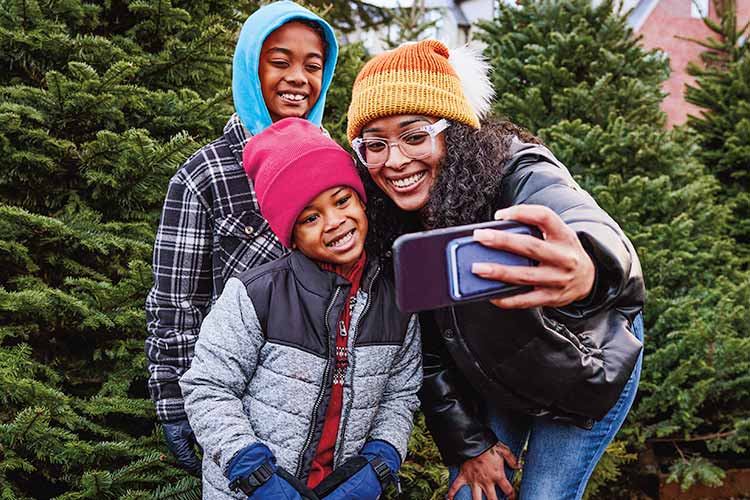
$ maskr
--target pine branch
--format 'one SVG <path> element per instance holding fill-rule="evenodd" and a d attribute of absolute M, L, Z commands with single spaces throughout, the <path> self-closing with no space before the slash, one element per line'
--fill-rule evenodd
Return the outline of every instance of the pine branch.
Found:
<path fill-rule="evenodd" d="M 650 438 L 646 441 L 649 443 L 662 442 L 674 443 L 681 442 L 679 443 L 699 442 L 710 441 L 733 436 L 737 434 L 736 429 L 731 431 L 719 432 L 685 438 Z"/>

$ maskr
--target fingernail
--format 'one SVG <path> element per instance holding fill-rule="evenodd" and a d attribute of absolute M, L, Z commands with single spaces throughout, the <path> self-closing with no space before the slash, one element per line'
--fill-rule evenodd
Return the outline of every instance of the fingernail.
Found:
<path fill-rule="evenodd" d="M 473 233 L 473 239 L 476 241 L 486 241 L 491 239 L 492 235 L 491 231 L 487 229 L 476 229 Z"/>
<path fill-rule="evenodd" d="M 490 265 L 485 263 L 473 263 L 471 269 L 473 274 L 482 274 L 489 273 L 491 269 Z"/>
<path fill-rule="evenodd" d="M 505 220 L 508 216 L 508 209 L 500 209 L 495 212 L 494 217 L 495 220 Z"/>

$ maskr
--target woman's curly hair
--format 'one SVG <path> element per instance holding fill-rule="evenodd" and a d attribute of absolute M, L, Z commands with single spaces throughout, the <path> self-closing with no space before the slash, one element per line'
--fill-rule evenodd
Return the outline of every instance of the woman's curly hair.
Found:
<path fill-rule="evenodd" d="M 510 144 L 514 136 L 524 142 L 541 144 L 540 140 L 524 129 L 506 120 L 487 120 L 482 123 L 482 127 L 478 130 L 461 123 L 453 122 L 445 133 L 446 153 L 439 166 L 437 177 L 431 189 L 429 200 L 422 210 L 410 212 L 401 210 L 374 182 L 367 171 L 367 167 L 357 161 L 357 167 L 364 183 L 368 200 L 367 211 L 369 226 L 367 250 L 370 255 L 387 256 L 395 239 L 402 234 L 427 229 L 441 228 L 490 220 L 499 196 L 503 174 L 502 168 L 510 157 Z"/>

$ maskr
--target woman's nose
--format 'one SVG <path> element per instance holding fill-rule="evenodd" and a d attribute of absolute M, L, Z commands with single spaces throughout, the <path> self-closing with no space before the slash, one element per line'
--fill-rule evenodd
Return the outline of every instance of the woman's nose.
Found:
<path fill-rule="evenodd" d="M 389 155 L 384 165 L 390 168 L 397 169 L 401 168 L 411 160 L 411 159 L 404 155 L 400 149 L 397 144 L 389 144 Z"/>

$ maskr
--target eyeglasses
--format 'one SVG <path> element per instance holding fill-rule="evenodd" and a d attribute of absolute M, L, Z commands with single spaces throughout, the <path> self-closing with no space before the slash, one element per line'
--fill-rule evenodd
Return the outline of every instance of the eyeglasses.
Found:
<path fill-rule="evenodd" d="M 368 168 L 377 168 L 382 166 L 388 161 L 392 147 L 397 146 L 404 157 L 412 159 L 421 159 L 429 156 L 435 152 L 435 137 L 451 125 L 447 119 L 441 119 L 437 122 L 404 132 L 393 143 L 385 139 L 373 137 L 363 138 L 355 138 L 352 142 L 352 147 L 360 161 Z"/>

